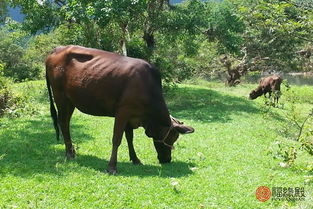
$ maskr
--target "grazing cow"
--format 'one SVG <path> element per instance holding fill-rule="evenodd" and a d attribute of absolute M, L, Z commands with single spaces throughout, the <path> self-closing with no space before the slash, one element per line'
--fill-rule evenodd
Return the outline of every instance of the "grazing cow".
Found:
<path fill-rule="evenodd" d="M 161 80 L 159 71 L 152 65 L 143 60 L 123 56 L 113 53 L 100 50 L 75 46 L 62 46 L 54 49 L 46 60 L 46 78 L 50 101 L 50 110 L 57 136 L 59 139 L 59 126 L 64 139 L 66 154 L 68 158 L 75 158 L 75 150 L 72 144 L 69 128 L 70 123 L 70 119 L 75 107 L 84 113 L 97 116 L 104 116 L 115 117 L 112 144 L 112 151 L 107 170 L 110 174 L 116 174 L 117 153 L 124 131 L 127 139 L 130 159 L 135 165 L 141 163 L 136 154 L 133 145 L 133 130 L 139 127 L 143 127 L 147 136 L 153 138 L 155 148 L 157 152 L 158 159 L 160 163 L 169 163 L 171 160 L 171 150 L 180 133 L 185 134 L 194 132 L 193 128 L 185 125 L 170 115 L 162 94 Z M 54 106 L 54 101 L 57 107 L 57 112 Z"/>
<path fill-rule="evenodd" d="M 273 76 L 266 77 L 261 79 L 259 83 L 259 86 L 254 90 L 252 90 L 249 96 L 250 99 L 255 99 L 260 96 L 263 95 L 265 96 L 268 92 L 269 93 L 269 97 L 271 97 L 271 93 L 274 93 L 274 103 L 277 102 L 278 104 L 279 95 L 277 95 L 277 92 L 281 93 L 280 92 L 280 86 L 283 80 L 280 76 L 276 75 L 271 75 Z"/>

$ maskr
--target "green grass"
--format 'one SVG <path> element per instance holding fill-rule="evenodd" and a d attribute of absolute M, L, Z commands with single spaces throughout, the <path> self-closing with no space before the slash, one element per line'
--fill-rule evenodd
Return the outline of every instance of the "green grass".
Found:
<path fill-rule="evenodd" d="M 144 165 L 135 167 L 129 160 L 127 146 L 124 138 L 118 154 L 118 176 L 112 176 L 102 173 L 106 168 L 111 151 L 111 140 L 113 124 L 113 118 L 88 116 L 76 110 L 71 121 L 71 129 L 74 143 L 77 148 L 77 159 L 70 161 L 65 160 L 63 143 L 55 141 L 55 134 L 49 114 L 45 82 L 40 81 L 19 84 L 15 86 L 15 91 L 27 94 L 34 113 L 18 118 L 0 118 L 0 208 L 313 208 L 312 187 L 312 157 L 300 151 L 295 164 L 289 168 L 279 167 L 279 160 L 268 154 L 269 148 L 279 135 L 278 128 L 285 120 L 281 109 L 272 109 L 272 117 L 266 117 L 262 98 L 252 101 L 247 99 L 248 92 L 257 85 L 246 84 L 235 88 L 225 88 L 223 84 L 203 82 L 199 85 L 185 84 L 166 93 L 166 100 L 172 115 L 195 128 L 195 133 L 181 136 L 172 155 L 173 163 L 161 166 L 157 160 L 152 140 L 146 137 L 142 128 L 136 130 L 134 142 L 137 153 Z M 270 187 L 304 187 L 307 195 L 305 201 L 291 202 L 270 200 L 264 203 L 257 200 L 255 194 L 256 188 L 263 185 Z M 303 93 L 312 92 L 313 87 L 294 87 L 303 99 Z M 304 110 L 311 109 L 311 102 L 305 99 L 298 104 Z"/>

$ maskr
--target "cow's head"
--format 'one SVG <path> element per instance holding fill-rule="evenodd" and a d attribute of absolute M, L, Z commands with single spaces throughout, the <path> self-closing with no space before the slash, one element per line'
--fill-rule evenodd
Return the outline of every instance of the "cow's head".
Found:
<path fill-rule="evenodd" d="M 158 138 L 154 137 L 154 145 L 156 150 L 158 154 L 158 159 L 160 163 L 167 163 L 171 162 L 171 151 L 175 142 L 176 142 L 179 136 L 179 134 L 186 134 L 193 133 L 194 131 L 193 127 L 183 125 L 183 122 L 178 121 L 178 120 L 171 116 L 171 126 L 169 127 L 163 127 L 161 128 L 157 137 Z"/>

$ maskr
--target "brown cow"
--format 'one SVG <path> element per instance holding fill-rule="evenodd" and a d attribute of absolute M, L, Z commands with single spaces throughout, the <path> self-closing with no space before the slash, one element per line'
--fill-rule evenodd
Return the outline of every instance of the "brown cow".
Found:
<path fill-rule="evenodd" d="M 277 95 L 277 92 L 280 92 L 280 86 L 283 80 L 280 76 L 276 75 L 271 75 L 273 76 L 266 77 L 261 79 L 259 83 L 259 85 L 255 90 L 251 91 L 250 95 L 249 96 L 250 99 L 255 99 L 260 96 L 263 95 L 265 96 L 268 92 L 269 93 L 269 97 L 271 97 L 271 94 L 274 93 L 274 103 L 277 102 L 278 104 L 279 95 Z"/>
<path fill-rule="evenodd" d="M 70 120 L 75 107 L 84 113 L 97 116 L 104 116 L 115 117 L 112 142 L 113 146 L 110 160 L 108 164 L 107 173 L 116 174 L 117 153 L 124 131 L 127 139 L 130 159 L 135 165 L 141 163 L 136 154 L 133 145 L 133 130 L 139 127 L 143 127 L 147 136 L 153 138 L 155 148 L 158 154 L 159 163 L 167 163 L 171 161 L 171 149 L 178 137 L 179 133 L 185 134 L 194 132 L 193 128 L 187 126 L 170 116 L 169 112 L 163 97 L 162 92 L 160 73 L 154 66 L 143 60 L 123 56 L 113 53 L 100 50 L 75 46 L 64 46 L 56 48 L 47 58 L 46 63 L 46 78 L 50 101 L 50 109 L 57 135 L 59 139 L 59 126 L 64 139 L 66 154 L 68 158 L 75 158 L 75 150 L 72 144 L 69 128 Z M 56 104 L 58 112 L 54 106 L 53 97 Z M 50 89 L 51 85 L 53 96 Z"/>

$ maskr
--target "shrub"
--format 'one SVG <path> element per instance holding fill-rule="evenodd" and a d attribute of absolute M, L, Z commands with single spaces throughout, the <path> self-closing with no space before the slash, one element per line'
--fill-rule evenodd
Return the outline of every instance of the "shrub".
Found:
<path fill-rule="evenodd" d="M 305 99 L 305 95 L 308 95 L 310 91 L 305 87 L 290 88 L 292 90 L 284 92 L 284 99 L 287 103 L 284 105 L 282 105 L 284 118 L 278 130 L 280 137 L 276 140 L 271 148 L 270 152 L 274 158 L 278 158 L 283 161 L 279 164 L 283 167 L 291 166 L 296 160 L 300 150 L 303 150 L 312 156 L 313 154 L 313 132 L 312 128 L 313 122 L 313 109 L 309 110 L 303 110 L 303 107 L 299 104 L 309 102 Z"/>
<path fill-rule="evenodd" d="M 14 93 L 13 88 L 14 84 L 12 79 L 5 77 L 3 72 L 4 70 L 4 65 L 0 63 L 0 117 L 4 116 L 4 115 L 12 117 L 18 117 L 26 113 L 32 113 L 32 108 L 28 107 L 30 106 L 28 100 L 29 95 L 28 95 L 24 93 Z"/>
<path fill-rule="evenodd" d="M 60 34 L 53 32 L 46 34 L 40 34 L 35 36 L 31 36 L 20 29 L 18 23 L 16 23 L 16 27 L 12 29 L 8 26 L 0 26 L 0 63 L 6 64 L 3 67 L 3 75 L 11 78 L 15 81 L 34 80 L 41 78 L 43 78 L 44 66 L 44 61 L 47 55 L 55 46 L 59 45 L 59 38 Z"/>
<path fill-rule="evenodd" d="M 8 79 L 5 79 L 7 78 L 1 76 L 0 79 L 0 116 L 4 114 L 5 110 L 10 106 L 11 95 L 9 90 L 8 89 Z"/>
<path fill-rule="evenodd" d="M 2 116 L 6 111 L 6 110 L 12 106 L 13 106 L 13 102 L 14 103 L 12 94 L 10 90 L 11 80 L 3 76 L 4 65 L 2 64 L 0 64 L 0 116 Z"/>

